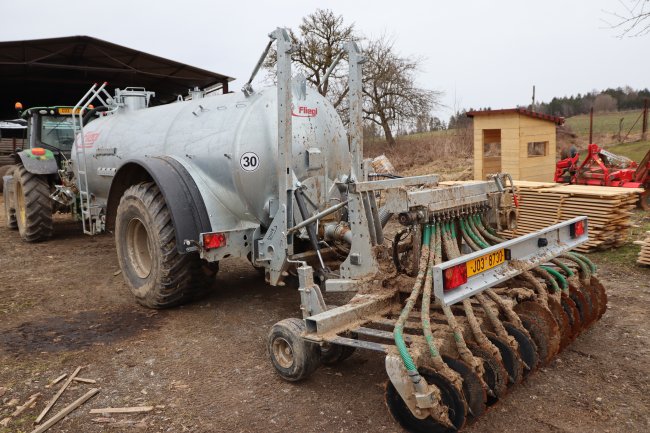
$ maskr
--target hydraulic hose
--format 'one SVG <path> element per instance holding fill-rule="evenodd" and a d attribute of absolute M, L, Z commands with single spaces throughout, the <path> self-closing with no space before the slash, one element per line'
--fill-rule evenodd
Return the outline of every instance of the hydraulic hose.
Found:
<path fill-rule="evenodd" d="M 560 293 L 560 287 L 554 277 L 549 273 L 541 266 L 533 269 L 533 272 L 537 274 L 542 277 L 547 284 L 551 286 L 552 293 Z"/>
<path fill-rule="evenodd" d="M 590 269 L 592 274 L 596 274 L 597 272 L 597 266 L 588 258 L 585 255 L 572 251 L 568 253 L 574 256 L 586 263 L 588 265 Z"/>
<path fill-rule="evenodd" d="M 483 249 L 488 247 L 488 245 L 484 243 L 477 237 L 476 236 L 469 226 L 466 219 L 461 219 L 461 230 L 463 230 L 472 240 L 479 248 L 479 249 Z"/>
<path fill-rule="evenodd" d="M 577 264 L 579 268 L 579 272 L 581 279 L 588 283 L 591 278 L 591 274 L 590 267 L 584 262 L 576 256 L 572 254 L 566 253 L 559 256 L 560 257 L 568 260 L 573 262 Z"/>
<path fill-rule="evenodd" d="M 567 276 L 569 278 L 573 277 L 574 276 L 574 272 L 568 266 L 558 259 L 556 258 L 549 261 L 559 267 Z"/>
<path fill-rule="evenodd" d="M 484 225 L 480 216 L 475 214 L 474 222 L 479 231 L 483 236 L 485 238 L 497 243 L 505 242 L 506 240 L 489 232 L 489 231 Z"/>
<path fill-rule="evenodd" d="M 563 292 L 568 293 L 568 291 L 569 285 L 567 280 L 564 276 L 554 269 L 546 266 L 540 266 L 540 268 L 549 273 L 556 281 L 562 291 Z"/>
<path fill-rule="evenodd" d="M 489 246 L 490 244 L 480 233 L 475 224 L 474 220 L 472 216 L 469 216 L 467 219 L 470 230 L 472 230 L 477 238 L 479 238 L 484 244 Z"/>
<path fill-rule="evenodd" d="M 429 258 L 429 248 L 431 233 L 431 227 L 427 224 L 424 231 L 418 274 L 412 290 L 407 302 L 398 319 L 393 332 L 396 346 L 406 369 L 411 379 L 414 383 L 418 383 L 420 379 L 415 363 L 406 346 L 403 336 L 403 329 L 407 319 L 421 293 L 422 286 L 428 266 Z"/>
<path fill-rule="evenodd" d="M 466 244 L 474 251 L 478 251 L 481 249 L 472 239 L 468 233 L 463 219 L 460 219 L 460 224 L 461 234 Z"/>

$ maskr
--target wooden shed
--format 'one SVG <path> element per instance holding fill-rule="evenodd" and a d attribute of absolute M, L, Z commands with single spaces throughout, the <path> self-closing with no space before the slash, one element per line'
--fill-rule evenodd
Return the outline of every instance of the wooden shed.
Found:
<path fill-rule="evenodd" d="M 467 112 L 468 116 L 473 118 L 474 141 L 474 180 L 480 180 L 485 179 L 486 175 L 498 172 L 510 173 L 515 180 L 520 180 L 552 182 L 556 163 L 556 125 L 560 125 L 564 122 L 563 118 L 548 115 L 521 108 L 510 109 L 475 111 Z"/>

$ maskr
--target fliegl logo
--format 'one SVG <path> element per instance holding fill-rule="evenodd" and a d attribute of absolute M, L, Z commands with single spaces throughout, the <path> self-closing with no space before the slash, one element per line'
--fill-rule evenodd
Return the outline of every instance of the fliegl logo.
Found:
<path fill-rule="evenodd" d="M 306 106 L 299 106 L 296 108 L 293 104 L 292 106 L 292 116 L 297 117 L 316 117 L 318 113 L 318 109 L 316 108 L 310 108 Z"/>

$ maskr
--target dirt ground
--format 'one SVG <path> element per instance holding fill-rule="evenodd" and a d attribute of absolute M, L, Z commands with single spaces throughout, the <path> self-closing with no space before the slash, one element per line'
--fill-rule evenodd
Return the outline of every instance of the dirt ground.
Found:
<path fill-rule="evenodd" d="M 100 393 L 49 431 L 54 432 L 108 432 L 129 431 L 162 432 L 398 432 L 402 429 L 389 417 L 383 400 L 385 377 L 382 358 L 374 353 L 358 352 L 336 368 L 321 368 L 304 383 L 290 384 L 277 377 L 266 354 L 265 341 L 271 325 L 284 318 L 298 316 L 299 296 L 295 287 L 274 288 L 265 285 L 247 262 L 234 260 L 223 262 L 212 294 L 207 299 L 181 308 L 157 312 L 138 307 L 121 279 L 112 236 L 85 237 L 77 224 L 63 220 L 56 222 L 54 240 L 40 244 L 23 244 L 17 233 L 6 229 L 0 216 L 0 421 L 37 392 L 42 393 L 36 405 L 0 429 L 0 433 L 32 431 L 34 419 L 61 385 L 45 387 L 53 379 L 82 365 L 80 376 L 98 380 L 96 385 L 73 383 L 51 411 L 49 417 L 94 386 L 101 388 Z M 596 257 L 603 280 L 609 290 L 609 309 L 604 318 L 559 355 L 556 360 L 513 390 L 466 432 L 650 432 L 650 314 L 650 270 L 609 261 L 606 255 Z M 144 414 L 112 415 L 113 422 L 97 423 L 98 415 L 88 414 L 91 408 L 128 406 L 151 405 L 156 409 Z"/>

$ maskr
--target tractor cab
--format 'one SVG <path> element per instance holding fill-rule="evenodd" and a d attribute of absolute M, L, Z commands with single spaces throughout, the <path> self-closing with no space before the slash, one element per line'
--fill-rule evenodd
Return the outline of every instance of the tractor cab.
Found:
<path fill-rule="evenodd" d="M 22 115 L 23 119 L 27 120 L 28 124 L 25 147 L 31 149 L 42 148 L 53 153 L 55 157 L 59 160 L 62 154 L 65 158 L 70 158 L 72 148 L 74 141 L 74 126 L 72 113 L 73 107 L 57 106 L 52 107 L 36 107 L 25 110 Z"/>

